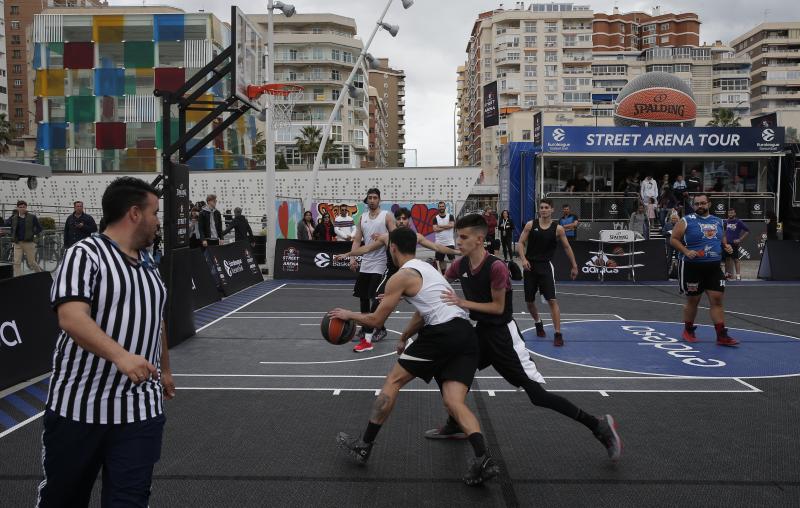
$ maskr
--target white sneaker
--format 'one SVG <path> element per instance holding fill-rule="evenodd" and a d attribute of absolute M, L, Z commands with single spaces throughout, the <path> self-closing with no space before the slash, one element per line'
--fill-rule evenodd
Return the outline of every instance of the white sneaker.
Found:
<path fill-rule="evenodd" d="M 737 274 L 736 276 L 736 280 L 739 281 L 741 281 L 741 275 Z"/>

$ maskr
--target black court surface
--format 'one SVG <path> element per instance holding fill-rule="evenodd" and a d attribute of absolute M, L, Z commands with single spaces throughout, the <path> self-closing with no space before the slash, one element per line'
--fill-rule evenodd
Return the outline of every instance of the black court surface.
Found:
<path fill-rule="evenodd" d="M 700 343 L 689 345 L 675 339 L 680 329 L 682 300 L 674 284 L 642 285 L 563 284 L 559 286 L 566 344 L 563 348 L 552 347 L 552 327 L 546 340 L 532 335 L 533 320 L 524 311 L 521 286 L 515 286 L 515 310 L 528 347 L 549 389 L 561 394 L 595 415 L 610 413 L 616 418 L 624 445 L 622 460 L 612 464 L 598 441 L 581 425 L 547 409 L 533 407 L 524 393 L 516 391 L 490 368 L 478 373 L 468 400 L 501 467 L 500 476 L 481 487 L 469 487 L 460 482 L 472 450 L 465 441 L 427 441 L 422 433 L 443 423 L 445 415 L 436 387 L 415 381 L 402 391 L 394 411 L 381 431 L 367 466 L 354 465 L 333 442 L 338 431 L 362 434 L 375 396 L 395 359 L 395 341 L 413 310 L 404 303 L 388 321 L 389 336 L 368 353 L 354 354 L 351 345 L 333 346 L 321 339 L 319 325 L 323 312 L 336 306 L 358 308 L 350 284 L 296 282 L 272 283 L 268 291 L 204 326 L 195 337 L 174 349 L 170 356 L 179 392 L 167 406 L 167 422 L 161 460 L 156 467 L 151 502 L 152 507 L 245 507 L 256 506 L 393 507 L 408 506 L 677 507 L 795 507 L 800 506 L 800 340 L 799 285 L 759 283 L 730 284 L 726 294 L 727 325 L 743 345 L 736 350 L 715 346 L 713 328 L 699 327 Z M 40 475 L 41 417 L 0 436 L 0 507 L 34 506 Z M 701 308 L 698 324 L 709 323 L 708 311 Z M 543 317 L 549 318 L 549 310 L 539 302 Z"/>

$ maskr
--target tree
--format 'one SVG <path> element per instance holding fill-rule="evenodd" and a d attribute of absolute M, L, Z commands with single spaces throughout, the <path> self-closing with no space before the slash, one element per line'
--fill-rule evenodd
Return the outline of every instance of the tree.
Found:
<path fill-rule="evenodd" d="M 800 142 L 800 137 L 798 137 L 798 129 L 794 127 L 786 127 L 785 135 L 786 137 L 786 141 L 790 143 L 796 143 Z"/>
<path fill-rule="evenodd" d="M 4 155 L 8 153 L 10 149 L 9 146 L 14 138 L 14 133 L 10 123 L 7 119 L 5 113 L 0 113 L 0 154 Z"/>
<path fill-rule="evenodd" d="M 301 157 L 305 162 L 308 168 L 312 168 L 322 137 L 322 129 L 312 126 L 306 126 L 301 129 L 300 135 L 295 137 L 295 146 L 301 155 Z M 340 156 L 340 148 L 328 138 L 323 154 L 323 161 L 327 167 L 328 162 Z"/>
<path fill-rule="evenodd" d="M 266 145 L 265 138 L 263 132 L 257 132 L 256 134 L 255 143 L 253 147 L 253 157 L 257 164 L 265 164 L 266 156 L 265 154 L 266 150 Z"/>
<path fill-rule="evenodd" d="M 289 169 L 287 162 L 283 153 L 280 153 L 276 154 L 276 169 Z"/>
<path fill-rule="evenodd" d="M 740 127 L 740 118 L 730 109 L 722 108 L 717 110 L 713 111 L 713 119 L 707 123 L 707 126 L 724 127 Z"/>

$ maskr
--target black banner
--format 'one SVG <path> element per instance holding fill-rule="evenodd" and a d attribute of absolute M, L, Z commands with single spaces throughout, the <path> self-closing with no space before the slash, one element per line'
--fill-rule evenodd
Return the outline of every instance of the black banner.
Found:
<path fill-rule="evenodd" d="M 60 329 L 58 324 L 57 315 L 52 309 L 49 301 L 52 278 L 49 272 L 40 272 L 2 281 L 0 285 L 0 390 L 2 390 L 50 371 L 54 346 Z"/>
<path fill-rule="evenodd" d="M 484 85 L 483 90 L 483 127 L 485 128 L 499 125 L 499 105 L 497 87 L 497 82 L 495 81 Z"/>
<path fill-rule="evenodd" d="M 165 216 L 171 218 L 173 224 L 174 240 L 168 244 L 170 249 L 179 248 L 188 246 L 190 233 L 189 229 L 190 223 L 190 212 L 192 205 L 189 196 L 189 169 L 187 165 L 179 164 L 172 164 L 170 168 L 169 181 L 169 190 L 172 194 L 171 205 L 172 210 L 165 210 Z"/>
<path fill-rule="evenodd" d="M 541 146 L 542 142 L 542 112 L 540 111 L 533 115 L 533 142 L 535 146 Z"/>
<path fill-rule="evenodd" d="M 333 261 L 334 255 L 348 252 L 351 247 L 351 242 L 337 242 L 309 241 L 278 239 L 276 243 L 275 260 L 275 279 L 328 279 L 351 280 L 356 279 L 357 273 L 349 270 L 349 260 Z"/>
<path fill-rule="evenodd" d="M 623 281 L 630 280 L 631 269 L 615 267 L 629 265 L 630 256 L 611 256 L 603 255 L 602 259 L 592 252 L 598 252 L 599 242 L 585 241 L 570 242 L 578 267 L 578 275 L 576 280 L 598 280 L 602 270 L 604 280 L 617 281 Z M 635 280 L 643 281 L 668 280 L 666 253 L 666 244 L 664 240 L 647 240 L 634 243 L 637 252 L 644 252 L 633 257 L 634 264 L 643 264 L 644 266 L 635 268 Z M 555 275 L 556 280 L 570 280 L 570 263 L 563 249 L 558 248 L 553 260 Z M 631 243 L 619 244 L 627 253 L 631 248 Z M 612 250 L 607 243 L 604 250 L 610 252 Z"/>
<path fill-rule="evenodd" d="M 164 317 L 165 321 L 169 348 L 176 346 L 196 333 L 191 297 L 192 291 L 192 280 L 190 258 L 192 250 L 186 247 L 167 252 L 159 266 L 159 271 L 167 288 L 167 303 Z"/>
<path fill-rule="evenodd" d="M 758 127 L 762 128 L 777 127 L 778 125 L 777 113 L 773 112 L 773 113 L 766 114 L 761 116 L 751 118 L 750 122 L 752 127 Z"/>
<path fill-rule="evenodd" d="M 216 275 L 225 296 L 229 296 L 243 289 L 263 281 L 263 277 L 254 257 L 253 247 L 246 241 L 220 246 L 208 246 L 207 251 L 212 269 L 216 271 Z"/>
<path fill-rule="evenodd" d="M 201 249 L 190 249 L 192 309 L 196 310 L 220 300 L 220 294 L 217 288 L 209 266 Z"/>
<path fill-rule="evenodd" d="M 800 242 L 791 240 L 770 240 L 766 242 L 763 256 L 760 263 L 757 276 L 761 279 L 781 281 L 800 280 L 800 265 L 797 261 L 800 257 Z"/>

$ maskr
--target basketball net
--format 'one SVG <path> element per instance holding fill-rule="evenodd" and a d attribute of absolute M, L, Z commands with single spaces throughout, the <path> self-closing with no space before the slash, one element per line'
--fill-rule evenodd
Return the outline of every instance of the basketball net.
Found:
<path fill-rule="evenodd" d="M 304 88 L 296 85 L 272 84 L 265 85 L 250 85 L 248 88 L 248 96 L 252 99 L 256 98 L 263 94 L 266 95 L 267 105 L 271 112 L 271 126 L 273 130 L 284 129 L 289 127 L 292 121 L 292 112 L 297 101 L 303 97 Z"/>

